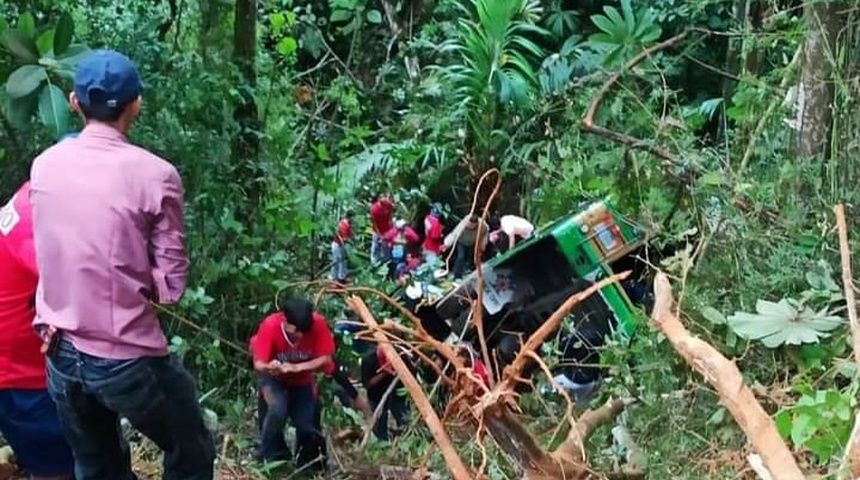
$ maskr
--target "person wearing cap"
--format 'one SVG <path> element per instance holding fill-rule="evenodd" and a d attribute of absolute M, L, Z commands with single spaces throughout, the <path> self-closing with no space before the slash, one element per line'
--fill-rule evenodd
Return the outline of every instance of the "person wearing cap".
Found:
<path fill-rule="evenodd" d="M 258 418 L 261 438 L 258 458 L 262 461 L 290 460 L 292 455 L 283 435 L 288 416 L 296 430 L 297 466 L 310 470 L 324 469 L 325 441 L 317 415 L 319 411 L 314 373 L 319 372 L 334 374 L 335 341 L 324 317 L 313 309 L 312 304 L 308 300 L 283 294 L 279 300 L 280 310 L 266 317 L 250 340 L 249 345 L 253 360 L 253 370 L 257 374 L 259 383 Z"/>
<path fill-rule="evenodd" d="M 122 416 L 164 451 L 164 478 L 213 479 L 215 451 L 213 438 L 205 426 L 194 380 L 175 355 L 171 355 L 152 303 L 175 304 L 184 294 L 189 263 L 184 248 L 183 185 L 175 166 L 128 141 L 127 134 L 140 111 L 142 86 L 136 67 L 126 56 L 111 50 L 97 50 L 86 56 L 79 64 L 74 76 L 74 89 L 69 98 L 71 106 L 85 118 L 85 126 L 78 136 L 52 146 L 35 159 L 31 170 L 31 195 L 35 248 L 40 277 L 34 325 L 41 334 L 47 358 L 47 385 L 74 456 L 77 480 L 125 480 L 134 478 L 127 449 L 123 448 L 118 425 Z"/>
<path fill-rule="evenodd" d="M 474 251 L 476 244 L 480 244 L 482 253 L 486 248 L 488 241 L 489 227 L 485 221 L 477 214 L 470 214 L 461 220 L 454 230 L 445 237 L 442 247 L 443 253 L 456 245 L 456 253 L 453 270 L 453 275 L 454 279 L 458 279 L 462 277 L 466 270 L 474 268 Z"/>
<path fill-rule="evenodd" d="M 405 429 L 408 423 L 408 406 L 405 392 L 398 391 L 398 386 L 394 384 L 400 381 L 381 347 L 377 347 L 363 356 L 361 360 L 361 372 L 362 384 L 366 390 L 370 406 L 374 411 L 382 405 L 380 414 L 372 428 L 374 435 L 381 441 L 389 441 L 389 430 L 388 426 L 389 414 L 394 417 L 398 429 Z M 383 399 L 390 388 L 396 389 L 390 393 L 383 405 Z M 401 358 L 406 357 L 402 348 L 398 348 Z"/>
<path fill-rule="evenodd" d="M 422 247 L 425 262 L 430 263 L 435 262 L 441 252 L 443 243 L 443 227 L 441 221 L 441 207 L 437 204 L 433 204 L 429 212 L 424 219 L 424 239 Z"/>
<path fill-rule="evenodd" d="M 38 273 L 33 242 L 32 218 L 29 198 L 30 184 L 26 181 L 4 207 L 0 207 L 0 278 L 0 365 L 4 365 L 0 372 L 0 433 L 10 445 L 23 468 L 30 474 L 32 480 L 72 479 L 74 471 L 74 458 L 61 428 L 55 405 L 47 391 L 44 356 L 40 353 L 41 341 L 32 328 L 32 323 L 35 316 L 35 298 L 38 280 Z"/>

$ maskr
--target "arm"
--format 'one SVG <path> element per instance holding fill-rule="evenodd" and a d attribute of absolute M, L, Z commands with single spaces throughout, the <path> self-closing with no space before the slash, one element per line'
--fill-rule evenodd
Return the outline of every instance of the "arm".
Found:
<path fill-rule="evenodd" d="M 453 246 L 459 238 L 466 224 L 467 218 L 460 221 L 453 231 L 447 235 L 444 239 L 443 244 L 447 249 Z"/>
<path fill-rule="evenodd" d="M 276 375 L 279 371 L 281 363 L 273 358 L 273 355 L 271 343 L 267 340 L 266 332 L 261 332 L 264 326 L 261 326 L 249 342 L 249 349 L 252 356 L 253 364 L 253 371 L 258 374 L 265 375 Z"/>
<path fill-rule="evenodd" d="M 373 376 L 368 382 L 368 387 L 374 387 L 388 380 L 392 377 L 391 374 L 384 370 L 383 370 Z"/>
<path fill-rule="evenodd" d="M 186 284 L 189 264 L 184 245 L 183 200 L 184 193 L 181 178 L 174 168 L 169 173 L 158 185 L 155 200 L 156 210 L 150 238 L 150 249 L 153 280 L 157 290 L 159 303 L 166 304 L 178 303 L 184 293 Z"/>
<path fill-rule="evenodd" d="M 443 237 L 442 232 L 442 228 L 441 224 L 442 223 L 437 220 L 433 225 L 430 231 L 431 238 L 435 240 L 441 239 Z"/>

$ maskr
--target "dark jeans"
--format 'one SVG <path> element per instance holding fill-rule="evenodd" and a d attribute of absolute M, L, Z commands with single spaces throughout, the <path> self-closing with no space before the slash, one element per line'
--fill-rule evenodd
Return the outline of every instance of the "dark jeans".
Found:
<path fill-rule="evenodd" d="M 406 397 L 394 391 L 388 397 L 373 427 L 373 434 L 380 440 L 385 441 L 389 440 L 389 431 L 388 427 L 389 413 L 394 417 L 398 429 L 405 428 L 408 422 L 408 416 L 409 412 Z M 372 395 L 373 398 L 368 399 L 371 405 L 371 408 L 375 411 L 380 403 L 382 395 Z"/>
<path fill-rule="evenodd" d="M 261 439 L 259 458 L 264 461 L 290 460 L 291 456 L 290 448 L 286 444 L 284 430 L 289 416 L 296 431 L 297 466 L 301 467 L 308 466 L 308 470 L 317 470 L 325 467 L 326 449 L 325 441 L 321 427 L 321 411 L 312 386 L 288 386 L 271 377 L 265 376 L 260 378 L 260 385 L 262 393 L 258 400 L 258 425 L 260 429 Z"/>
<path fill-rule="evenodd" d="M 47 360 L 48 389 L 56 404 L 61 425 L 73 451 L 77 480 L 133 480 L 128 449 L 123 447 L 119 422 L 120 416 L 127 418 L 131 424 L 163 450 L 164 480 L 211 480 L 213 476 L 215 449 L 213 438 L 204 425 L 194 381 L 175 356 L 150 357 L 128 360 L 112 360 L 95 357 L 77 351 L 70 342 L 63 340 L 54 356 Z"/>
<path fill-rule="evenodd" d="M 474 245 L 467 245 L 458 242 L 456 245 L 456 250 L 453 269 L 453 275 L 455 279 L 463 278 L 462 277 L 468 268 L 470 270 L 475 268 L 474 259 Z"/>

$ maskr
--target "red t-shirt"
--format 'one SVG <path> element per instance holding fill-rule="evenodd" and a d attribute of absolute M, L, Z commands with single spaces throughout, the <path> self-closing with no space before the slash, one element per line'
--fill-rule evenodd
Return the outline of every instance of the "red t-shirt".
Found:
<path fill-rule="evenodd" d="M 429 214 L 424 218 L 425 238 L 423 245 L 424 250 L 432 253 L 439 254 L 443 243 L 442 226 L 441 221 L 435 216 Z"/>
<path fill-rule="evenodd" d="M 394 208 L 392 202 L 388 199 L 382 199 L 372 204 L 370 212 L 371 222 L 375 233 L 381 235 L 389 231 L 393 226 L 392 222 L 393 218 Z"/>
<path fill-rule="evenodd" d="M 342 245 L 346 241 L 347 241 L 351 238 L 352 232 L 351 224 L 348 218 L 342 218 L 338 224 L 337 230 L 333 240 L 334 242 Z"/>
<path fill-rule="evenodd" d="M 44 356 L 40 353 L 41 341 L 35 332 L 32 325 L 35 315 L 34 303 L 38 277 L 34 246 L 31 206 L 29 200 L 29 182 L 26 182 L 16 193 L 10 202 L 0 208 L 0 283 L 0 366 L 0 389 L 46 389 L 45 362 Z"/>
<path fill-rule="evenodd" d="M 335 344 L 333 336 L 323 316 L 314 312 L 311 330 L 304 334 L 300 341 L 293 343 L 288 340 L 283 328 L 284 313 L 278 312 L 267 316 L 261 323 L 256 333 L 250 340 L 249 345 L 251 353 L 255 361 L 268 362 L 274 359 L 287 363 L 303 363 L 324 356 L 334 356 L 335 350 Z M 287 385 L 298 386 L 315 385 L 313 371 L 284 375 L 279 378 Z M 320 369 L 326 373 L 333 373 L 334 361 L 329 364 Z"/>

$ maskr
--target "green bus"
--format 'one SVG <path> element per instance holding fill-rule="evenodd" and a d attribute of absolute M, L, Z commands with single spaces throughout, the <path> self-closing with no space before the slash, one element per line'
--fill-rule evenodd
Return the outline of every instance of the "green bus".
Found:
<path fill-rule="evenodd" d="M 482 264 L 484 282 L 483 315 L 487 342 L 497 363 L 506 364 L 515 356 L 521 343 L 532 333 L 571 295 L 616 272 L 634 269 L 634 274 L 624 282 L 608 284 L 576 307 L 564 322 L 565 330 L 590 332 L 592 338 L 615 334 L 632 336 L 642 315 L 637 306 L 643 301 L 646 286 L 641 274 L 646 269 L 636 256 L 647 245 L 648 235 L 644 228 L 621 213 L 608 199 L 583 204 L 574 212 L 538 228 L 531 237 L 520 242 L 513 248 L 486 261 Z M 467 340 L 477 347 L 477 333 L 470 319 L 472 300 L 477 297 L 477 272 L 473 271 L 460 282 L 437 291 L 437 295 L 428 294 L 426 286 L 419 300 L 413 304 L 424 328 L 437 339 L 452 342 Z"/>

